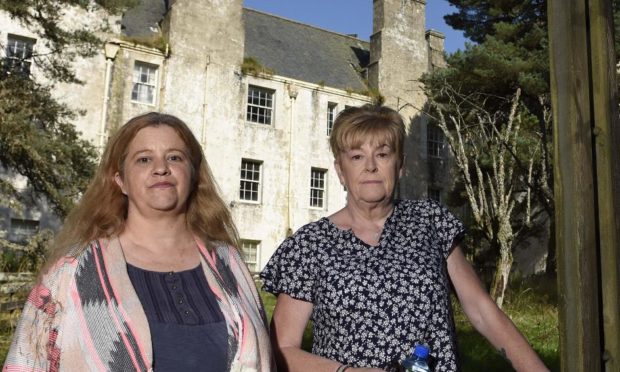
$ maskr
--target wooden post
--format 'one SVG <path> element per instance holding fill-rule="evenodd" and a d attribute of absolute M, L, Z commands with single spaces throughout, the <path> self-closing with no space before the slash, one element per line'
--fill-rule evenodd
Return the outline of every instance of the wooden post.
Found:
<path fill-rule="evenodd" d="M 617 83 L 613 31 L 613 11 L 610 0 L 590 0 L 589 9 L 591 54 L 590 59 L 592 74 L 592 88 L 594 123 L 594 150 L 596 162 L 596 179 L 598 198 L 598 224 L 602 305 L 603 353 L 604 371 L 620 372 L 620 231 L 620 137 Z"/>
<path fill-rule="evenodd" d="M 611 28 L 611 5 L 609 0 L 548 0 L 552 100 L 554 121 L 554 168 L 556 215 L 560 327 L 560 352 L 562 371 L 620 371 L 620 302 L 618 281 L 620 277 L 620 255 L 618 251 L 620 232 L 619 206 L 620 190 L 620 147 L 615 79 L 614 49 Z"/>

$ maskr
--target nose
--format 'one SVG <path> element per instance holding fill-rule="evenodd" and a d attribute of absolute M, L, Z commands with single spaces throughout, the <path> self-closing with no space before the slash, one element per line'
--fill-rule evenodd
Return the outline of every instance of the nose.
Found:
<path fill-rule="evenodd" d="M 153 163 L 153 174 L 158 175 L 168 175 L 170 172 L 169 166 L 167 161 L 165 160 L 167 159 L 155 159 Z"/>
<path fill-rule="evenodd" d="M 366 156 L 365 168 L 367 172 L 373 173 L 377 171 L 377 166 L 375 158 L 371 156 L 367 157 Z"/>

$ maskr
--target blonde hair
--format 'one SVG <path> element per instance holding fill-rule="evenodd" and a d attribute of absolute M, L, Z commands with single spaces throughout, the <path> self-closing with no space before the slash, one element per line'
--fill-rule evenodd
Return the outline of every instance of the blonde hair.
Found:
<path fill-rule="evenodd" d="M 189 229 L 211 249 L 212 242 L 221 241 L 238 248 L 238 235 L 229 210 L 221 197 L 200 145 L 187 125 L 176 116 L 152 112 L 133 118 L 117 130 L 109 140 L 93 179 L 77 206 L 69 214 L 51 249 L 45 269 L 63 256 L 77 256 L 85 250 L 88 243 L 94 239 L 111 237 L 120 233 L 124 228 L 127 215 L 128 200 L 114 180 L 116 173 L 123 174 L 123 167 L 129 145 L 139 131 L 146 127 L 165 125 L 174 129 L 188 148 L 191 167 L 191 185 L 188 199 L 186 216 Z"/>
<path fill-rule="evenodd" d="M 405 126 L 401 115 L 393 109 L 383 106 L 371 104 L 367 104 L 359 107 L 349 107 L 339 113 L 334 123 L 330 139 L 330 143 L 331 151 L 337 161 L 341 153 L 349 149 L 359 148 L 365 143 L 369 141 L 388 145 L 394 150 L 398 157 L 399 161 L 399 167 L 403 165 L 404 157 L 403 146 L 405 134 Z"/>

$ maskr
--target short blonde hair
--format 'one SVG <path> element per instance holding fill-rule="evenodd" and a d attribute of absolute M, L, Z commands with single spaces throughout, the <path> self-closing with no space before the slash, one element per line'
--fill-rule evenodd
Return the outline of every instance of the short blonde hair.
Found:
<path fill-rule="evenodd" d="M 334 123 L 330 139 L 330 143 L 331 151 L 337 161 L 341 153 L 349 149 L 359 148 L 365 143 L 369 141 L 388 145 L 394 150 L 398 157 L 401 167 L 404 160 L 404 151 L 403 146 L 405 135 L 405 128 L 402 116 L 396 111 L 390 108 L 383 106 L 371 104 L 366 104 L 359 107 L 349 107 L 339 113 Z"/>

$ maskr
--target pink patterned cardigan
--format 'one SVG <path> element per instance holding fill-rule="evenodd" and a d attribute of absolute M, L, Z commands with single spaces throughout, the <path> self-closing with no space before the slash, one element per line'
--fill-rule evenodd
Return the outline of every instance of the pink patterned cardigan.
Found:
<path fill-rule="evenodd" d="M 66 258 L 56 263 L 29 294 L 2 371 L 153 371 L 151 338 L 147 319 L 127 273 L 126 263 L 117 238 L 109 240 L 92 241 L 85 251 L 76 258 Z M 226 245 L 219 245 L 210 251 L 199 243 L 202 265 L 208 282 L 228 323 L 229 345 L 228 362 L 230 371 L 269 371 L 273 369 L 271 350 L 264 311 L 254 283 L 237 250 Z"/>

